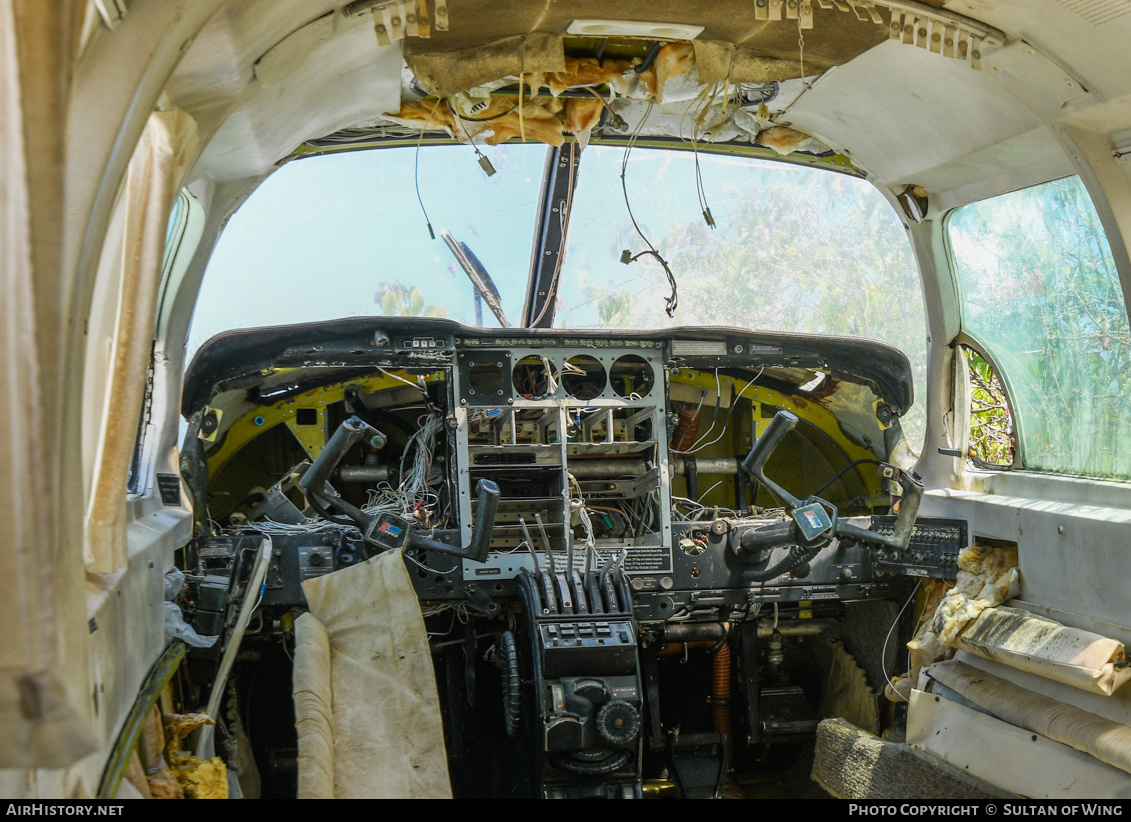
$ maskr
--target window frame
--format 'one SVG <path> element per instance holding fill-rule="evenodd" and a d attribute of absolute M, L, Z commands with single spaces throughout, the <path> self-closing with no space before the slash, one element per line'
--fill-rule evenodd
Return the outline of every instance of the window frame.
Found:
<path fill-rule="evenodd" d="M 943 217 L 941 229 L 944 252 L 955 292 L 958 313 L 959 331 L 951 342 L 952 347 L 967 346 L 975 349 L 990 365 L 1002 386 L 1012 417 L 1015 453 L 1012 466 L 988 467 L 974 465 L 964 453 L 963 459 L 969 469 L 991 473 L 998 473 L 1022 471 L 1047 476 L 1065 476 L 1106 482 L 1131 483 L 1131 476 L 1106 476 L 1075 470 L 1061 470 L 1034 466 L 1029 464 L 1025 430 L 1028 424 L 1027 416 L 1019 412 L 1021 405 L 1018 400 L 1022 395 L 1007 369 L 1002 367 L 1001 361 L 987 344 L 967 327 L 963 283 L 952 241 L 951 221 L 958 212 L 969 206 L 985 203 L 1006 196 L 1075 178 L 1083 188 L 1098 219 L 1104 242 L 1108 245 L 1116 275 L 1116 284 L 1120 293 L 1124 295 L 1124 311 L 1131 327 L 1131 308 L 1122 287 L 1123 276 L 1118 267 L 1101 210 L 1094 199 L 1082 175 L 1073 173 L 1023 185 L 963 203 L 948 210 Z M 970 422 L 967 418 L 967 429 L 963 435 L 964 447 L 968 446 L 970 435 Z"/>

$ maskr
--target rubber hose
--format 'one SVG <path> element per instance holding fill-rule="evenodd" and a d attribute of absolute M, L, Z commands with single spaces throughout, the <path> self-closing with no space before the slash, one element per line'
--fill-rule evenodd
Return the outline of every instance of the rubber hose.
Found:
<path fill-rule="evenodd" d="M 734 766 L 730 704 L 731 696 L 731 679 L 732 657 L 729 645 L 723 642 L 713 656 L 713 664 L 711 705 L 713 726 L 716 731 L 725 732 L 726 739 L 727 760 L 732 770 Z"/>
<path fill-rule="evenodd" d="M 678 422 L 670 443 L 670 447 L 673 453 L 681 453 L 691 448 L 696 440 L 702 416 L 702 409 L 688 404 L 681 404 L 678 413 Z"/>
<path fill-rule="evenodd" d="M 732 655 L 729 645 L 724 641 L 703 640 L 699 641 L 667 643 L 663 645 L 657 653 L 657 657 L 666 657 L 682 653 L 685 648 L 703 648 L 712 649 L 712 676 L 711 699 L 712 722 L 714 730 L 725 732 L 728 762 L 733 769 L 733 754 L 731 716 L 730 708 Z"/>
<path fill-rule="evenodd" d="M 502 673 L 503 681 L 504 719 L 507 733 L 510 738 L 516 737 L 519 728 L 521 709 L 520 676 L 515 639 L 512 632 L 506 630 L 501 637 L 500 646 L 502 657 L 503 669 Z"/>

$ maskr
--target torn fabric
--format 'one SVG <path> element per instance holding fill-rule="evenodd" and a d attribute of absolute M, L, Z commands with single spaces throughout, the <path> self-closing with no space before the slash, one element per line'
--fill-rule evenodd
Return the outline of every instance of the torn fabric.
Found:
<path fill-rule="evenodd" d="M 1023 688 L 956 660 L 949 660 L 933 664 L 927 671 L 931 677 L 1002 720 L 1068 745 L 1117 768 L 1131 773 L 1131 728 Z"/>
<path fill-rule="evenodd" d="M 103 575 L 123 569 L 126 563 L 126 493 L 128 471 L 137 434 L 137 418 L 142 406 L 148 361 L 152 355 L 154 321 L 168 219 L 180 184 L 199 143 L 195 121 L 183 111 L 175 109 L 153 112 L 130 161 L 125 194 L 126 220 L 118 310 L 94 477 L 87 514 L 85 558 L 89 572 Z"/>
<path fill-rule="evenodd" d="M 325 627 L 330 647 L 330 675 L 334 742 L 334 795 L 338 798 L 451 798 L 440 708 L 430 650 L 418 600 L 399 552 L 388 552 L 373 559 L 302 583 L 311 612 Z"/>
<path fill-rule="evenodd" d="M 295 649 L 293 675 L 293 697 L 295 706 L 298 752 L 298 779 L 297 798 L 302 799 L 327 799 L 334 797 L 333 721 L 331 675 L 331 654 L 328 635 L 324 626 L 311 613 L 304 613 L 295 620 Z"/>
<path fill-rule="evenodd" d="M 61 516 L 69 501 L 60 497 L 60 450 L 68 440 L 60 426 L 63 420 L 62 375 L 69 330 L 67 308 L 73 274 L 64 275 L 61 266 L 63 247 L 60 226 L 64 221 L 65 130 L 57 126 L 65 121 L 70 99 L 70 68 L 85 3 L 67 1 L 51 4 L 0 2 L 0 256 L 0 398 L 4 427 L 0 440 L 0 471 L 11 479 L 0 503 L 5 533 L 0 545 L 0 572 L 8 587 L 1 613 L 6 638 L 0 644 L 0 769 L 64 768 L 97 749 L 88 719 L 83 638 L 68 646 L 83 615 L 83 604 L 62 596 L 79 558 L 59 536 L 68 530 Z"/>
<path fill-rule="evenodd" d="M 955 640 L 958 648 L 982 657 L 998 661 L 1009 666 L 1095 693 L 1109 696 L 1131 678 L 1131 666 L 1127 665 L 1124 647 L 1121 642 L 1090 632 L 1069 627 L 1049 619 L 1015 608 L 997 607 L 983 611 Z"/>
<path fill-rule="evenodd" d="M 530 73 L 564 72 L 566 68 L 563 44 L 560 36 L 538 33 L 509 37 L 495 42 L 449 51 L 436 51 L 428 42 L 410 38 L 405 41 L 403 47 L 405 61 L 425 90 L 438 97 L 447 97 L 504 77 Z"/>
<path fill-rule="evenodd" d="M 938 604 L 929 622 L 925 623 L 907 646 L 912 652 L 912 670 L 953 655 L 958 635 L 986 609 L 994 607 L 1017 596 L 1020 592 L 1017 552 L 1016 548 L 997 548 L 975 545 L 962 551 L 958 558 L 959 570 L 955 584 Z"/>

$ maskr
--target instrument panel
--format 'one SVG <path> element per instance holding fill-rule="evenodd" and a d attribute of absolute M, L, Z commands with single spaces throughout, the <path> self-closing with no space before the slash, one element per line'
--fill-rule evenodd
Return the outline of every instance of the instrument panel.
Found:
<path fill-rule="evenodd" d="M 888 641 L 875 618 L 911 589 L 906 577 L 948 575 L 967 537 L 964 523 L 915 519 L 918 498 L 890 517 L 893 498 L 915 487 L 908 473 L 888 463 L 902 442 L 898 416 L 911 404 L 907 359 L 888 347 L 866 341 L 708 329 L 629 332 L 470 329 L 435 319 L 359 319 L 303 328 L 239 332 L 212 340 L 192 362 L 185 385 L 186 436 L 180 474 L 194 502 L 196 537 L 184 550 L 189 617 L 202 634 L 223 634 L 232 623 L 233 603 L 255 595 L 257 616 L 242 642 L 237 678 L 249 705 L 278 698 L 255 674 L 266 659 L 288 680 L 294 617 L 306 607 L 302 583 L 392 550 L 401 552 L 421 606 L 436 669 L 450 767 L 467 795 L 636 796 L 662 787 L 677 772 L 683 796 L 716 795 L 732 756 L 757 767 L 762 745 L 804 744 L 815 732 L 824 644 L 809 639 L 855 637 L 873 650 Z M 295 749 L 267 713 L 245 717 L 269 778 L 288 796 Z M 197 677 L 206 681 L 221 663 L 217 646 L 191 651 Z M 250 569 L 267 540 L 271 557 L 259 594 L 252 592 Z M 506 767 L 480 769 L 482 745 L 512 757 Z M 874 683 L 884 682 L 883 653 L 862 655 Z"/>
<path fill-rule="evenodd" d="M 744 608 L 756 603 L 887 597 L 895 576 L 922 572 L 931 563 L 883 560 L 857 542 L 835 540 L 813 557 L 770 579 L 749 580 L 750 558 L 735 550 L 735 533 L 782 520 L 781 502 L 741 469 L 742 459 L 778 410 L 796 413 L 803 423 L 767 467 L 795 494 L 820 489 L 842 516 L 853 515 L 868 529 L 867 516 L 885 514 L 893 487 L 875 467 L 885 460 L 891 426 L 875 375 L 851 387 L 855 395 L 872 399 L 854 417 L 833 411 L 850 381 L 829 363 L 844 355 L 731 332 L 712 334 L 552 334 L 506 329 L 493 332 L 412 325 L 373 332 L 365 350 L 340 344 L 285 349 L 274 361 L 290 367 L 239 398 L 257 401 L 208 446 L 212 494 L 257 501 L 235 506 L 220 518 L 234 532 L 261 531 L 287 537 L 281 544 L 299 553 L 283 565 L 306 578 L 363 560 L 376 549 L 358 533 L 341 529 L 328 536 L 295 480 L 326 446 L 340 422 L 355 414 L 390 439 L 385 448 L 355 447 L 343 456 L 328 479 L 334 493 L 361 509 L 389 513 L 439 544 L 468 546 L 476 524 L 476 488 L 485 480 L 500 489 L 487 554 L 481 561 L 428 550 L 408 550 L 418 594 L 424 600 L 512 597 L 517 576 L 543 568 L 584 572 L 614 563 L 628 578 L 641 619 L 665 620 L 719 607 Z M 248 466 L 259 442 L 276 462 L 276 473 L 259 479 Z M 202 414 L 216 414 L 225 395 L 219 391 Z M 762 568 L 776 564 L 788 546 L 766 555 Z M 966 539 L 964 532 L 949 535 L 948 550 Z M 368 362 L 363 367 L 349 361 L 360 352 Z M 242 451 L 224 447 L 229 440 L 244 443 Z M 276 456 L 290 449 L 293 465 Z M 306 373 L 315 387 L 301 391 Z"/>

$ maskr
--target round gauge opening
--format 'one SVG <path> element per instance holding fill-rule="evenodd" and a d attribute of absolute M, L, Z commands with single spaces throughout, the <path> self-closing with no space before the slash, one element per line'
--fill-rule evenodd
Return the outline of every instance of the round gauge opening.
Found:
<path fill-rule="evenodd" d="M 558 373 L 557 369 L 548 358 L 536 355 L 528 355 L 521 358 L 514 366 L 512 370 L 512 384 L 516 393 L 524 399 L 537 399 L 548 396 L 553 396 L 556 392 Z"/>
<path fill-rule="evenodd" d="M 589 400 L 600 396 L 606 387 L 606 372 L 604 367 L 596 358 L 586 355 L 579 355 L 568 359 L 562 371 L 561 383 L 566 392 L 571 396 L 580 400 Z"/>
<path fill-rule="evenodd" d="M 655 375 L 652 367 L 645 359 L 637 355 L 626 355 L 617 359 L 610 370 L 610 382 L 615 393 L 619 396 L 627 398 L 633 395 L 643 397 L 649 394 L 655 382 Z"/>

